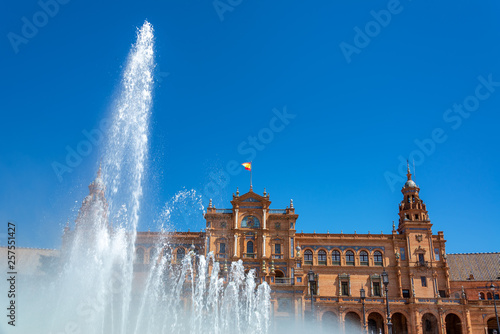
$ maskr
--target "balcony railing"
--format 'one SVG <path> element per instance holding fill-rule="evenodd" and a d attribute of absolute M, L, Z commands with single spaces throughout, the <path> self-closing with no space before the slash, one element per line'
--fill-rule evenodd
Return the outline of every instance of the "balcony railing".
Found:
<path fill-rule="evenodd" d="M 283 259 L 283 255 L 281 254 L 282 255 L 278 254 L 274 254 L 273 256 L 272 254 L 272 259 Z"/>
<path fill-rule="evenodd" d="M 291 278 L 281 277 L 276 277 L 275 280 L 275 284 L 286 285 L 290 285 L 291 283 Z"/>
<path fill-rule="evenodd" d="M 254 259 L 256 256 L 256 254 L 254 253 L 245 253 L 244 256 L 244 258 L 250 258 Z"/>
<path fill-rule="evenodd" d="M 233 213 L 233 210 L 231 209 L 216 209 L 216 211 L 215 209 L 216 213 L 231 214 Z"/>
<path fill-rule="evenodd" d="M 222 258 L 224 259 L 228 257 L 226 253 L 219 253 L 215 256 L 218 258 Z"/>
<path fill-rule="evenodd" d="M 429 262 L 427 261 L 416 261 L 416 266 L 419 267 L 423 267 L 427 268 L 430 267 Z"/>
<path fill-rule="evenodd" d="M 269 214 L 286 214 L 286 209 L 269 209 Z"/>

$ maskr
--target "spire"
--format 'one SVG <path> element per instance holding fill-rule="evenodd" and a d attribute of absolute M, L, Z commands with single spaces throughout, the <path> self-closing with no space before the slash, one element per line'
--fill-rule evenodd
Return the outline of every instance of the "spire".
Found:
<path fill-rule="evenodd" d="M 412 179 L 412 175 L 410 169 L 408 159 L 407 162 L 407 180 L 411 180 Z"/>

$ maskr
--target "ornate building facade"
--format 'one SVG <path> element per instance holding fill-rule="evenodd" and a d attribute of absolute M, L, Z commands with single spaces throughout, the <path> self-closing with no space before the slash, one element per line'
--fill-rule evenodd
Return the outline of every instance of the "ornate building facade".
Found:
<path fill-rule="evenodd" d="M 323 328 L 357 329 L 366 333 L 388 333 L 386 300 L 389 302 L 393 333 L 430 334 L 492 333 L 497 328 L 493 300 L 498 294 L 487 289 L 493 282 L 497 287 L 500 282 L 500 253 L 478 254 L 447 254 L 444 232 L 433 232 L 426 206 L 420 197 L 420 189 L 415 183 L 408 168 L 407 181 L 401 190 L 403 199 L 399 205 L 399 221 L 390 234 L 298 233 L 296 228 L 299 223 L 292 200 L 286 209 L 272 209 L 269 193 L 257 194 L 251 189 L 246 194 L 234 193 L 230 208 L 215 208 L 210 202 L 205 214 L 206 230 L 199 232 L 174 232 L 162 234 L 158 232 L 137 232 L 135 261 L 136 284 L 140 284 L 145 277 L 148 265 L 169 254 L 174 264 L 179 262 L 191 251 L 201 254 L 213 253 L 221 268 L 222 278 L 227 272 L 228 263 L 241 260 L 248 271 L 253 268 L 257 282 L 266 282 L 272 287 L 272 311 L 275 324 L 285 320 L 300 323 L 305 319 L 314 319 L 322 324 Z M 92 200 L 103 200 L 99 181 L 94 181 L 89 188 L 91 193 L 84 203 L 87 207 Z M 160 252 L 157 246 L 160 239 L 168 239 L 168 245 Z M 389 284 L 385 287 L 382 273 L 387 273 Z M 308 276 L 309 272 L 314 274 L 312 289 Z"/>

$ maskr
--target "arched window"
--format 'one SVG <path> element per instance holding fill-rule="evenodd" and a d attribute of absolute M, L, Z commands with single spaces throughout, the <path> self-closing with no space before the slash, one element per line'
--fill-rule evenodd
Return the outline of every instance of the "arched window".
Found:
<path fill-rule="evenodd" d="M 313 261 L 313 254 L 311 250 L 306 250 L 304 253 L 304 263 L 307 264 L 312 265 Z"/>
<path fill-rule="evenodd" d="M 335 265 L 340 265 L 340 252 L 338 250 L 334 250 L 332 253 L 332 264 Z"/>
<path fill-rule="evenodd" d="M 354 252 L 349 250 L 349 251 L 346 252 L 346 265 L 354 265 Z"/>
<path fill-rule="evenodd" d="M 492 300 L 493 298 L 492 299 L 492 295 L 489 291 L 487 294 L 487 298 L 488 300 Z"/>
<path fill-rule="evenodd" d="M 144 263 L 144 257 L 145 253 L 143 248 L 137 248 L 136 251 L 135 262 L 140 264 Z"/>
<path fill-rule="evenodd" d="M 254 243 L 252 241 L 248 241 L 247 244 L 247 254 L 253 254 L 254 252 Z"/>
<path fill-rule="evenodd" d="M 327 257 L 326 252 L 327 251 L 321 250 L 319 251 L 318 252 L 318 264 L 321 265 L 326 265 L 327 261 Z"/>
<path fill-rule="evenodd" d="M 181 247 L 177 249 L 176 254 L 177 256 L 176 257 L 177 263 L 181 263 L 183 259 L 185 256 L 185 249 Z"/>
<path fill-rule="evenodd" d="M 149 262 L 151 263 L 155 263 L 157 259 L 157 251 L 156 247 L 152 247 L 150 250 L 149 255 Z"/>
<path fill-rule="evenodd" d="M 375 251 L 374 254 L 374 262 L 376 266 L 383 266 L 383 260 L 382 253 L 379 251 Z"/>
<path fill-rule="evenodd" d="M 360 264 L 363 265 L 368 266 L 368 253 L 365 251 L 361 251 L 360 254 Z"/>
<path fill-rule="evenodd" d="M 485 296 L 483 292 L 480 292 L 479 294 L 479 298 L 480 300 L 484 300 L 485 298 Z"/>

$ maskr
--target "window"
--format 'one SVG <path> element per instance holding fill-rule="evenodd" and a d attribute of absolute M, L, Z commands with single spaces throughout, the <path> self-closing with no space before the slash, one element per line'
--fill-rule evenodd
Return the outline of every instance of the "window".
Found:
<path fill-rule="evenodd" d="M 326 265 L 327 259 L 326 251 L 322 250 L 321 249 L 318 253 L 318 264 L 321 265 Z"/>
<path fill-rule="evenodd" d="M 185 256 L 185 252 L 184 248 L 178 248 L 176 252 L 177 256 L 177 263 L 181 263 L 183 259 Z"/>
<path fill-rule="evenodd" d="M 352 251 L 347 251 L 346 254 L 346 264 L 349 265 L 354 265 L 354 252 Z"/>
<path fill-rule="evenodd" d="M 340 252 L 336 250 L 335 249 L 332 253 L 332 264 L 335 265 L 340 265 Z"/>
<path fill-rule="evenodd" d="M 422 266 L 426 265 L 425 264 L 424 254 L 420 253 L 418 255 L 418 260 L 420 265 Z"/>
<path fill-rule="evenodd" d="M 313 254 L 311 250 L 306 250 L 304 253 L 304 263 L 312 265 L 313 261 Z"/>
<path fill-rule="evenodd" d="M 376 296 L 380 297 L 381 295 L 381 293 L 380 282 L 373 282 L 373 295 Z"/>
<path fill-rule="evenodd" d="M 419 218 L 418 214 L 416 214 L 414 215 L 415 219 L 416 220 L 420 219 Z"/>
<path fill-rule="evenodd" d="M 400 257 L 402 261 L 406 260 L 406 256 L 405 249 L 406 248 L 402 247 L 400 249 Z"/>
<path fill-rule="evenodd" d="M 436 261 L 440 261 L 440 259 L 439 248 L 435 248 L 434 250 L 435 258 Z"/>
<path fill-rule="evenodd" d="M 281 244 L 277 243 L 275 245 L 275 254 L 281 254 Z"/>
<path fill-rule="evenodd" d="M 421 286 L 423 287 L 427 287 L 427 281 L 425 276 L 422 276 L 421 279 Z"/>
<path fill-rule="evenodd" d="M 409 289 L 404 289 L 402 290 L 403 298 L 410 298 L 410 293 Z"/>
<path fill-rule="evenodd" d="M 219 246 L 219 253 L 226 253 L 226 244 L 224 243 L 220 243 Z"/>
<path fill-rule="evenodd" d="M 301 283 L 302 281 L 302 277 L 297 277 L 296 280 L 297 278 L 297 283 Z"/>
<path fill-rule="evenodd" d="M 383 266 L 383 262 L 382 253 L 379 251 L 375 251 L 374 254 L 374 262 L 376 266 Z"/>
<path fill-rule="evenodd" d="M 489 291 L 487 294 L 487 298 L 488 300 L 492 300 L 492 295 Z"/>
<path fill-rule="evenodd" d="M 348 282 L 346 281 L 342 281 L 341 284 L 341 295 L 344 296 L 349 296 L 349 291 Z"/>
<path fill-rule="evenodd" d="M 368 253 L 365 251 L 361 251 L 360 254 L 360 264 L 363 265 L 368 266 Z"/>
<path fill-rule="evenodd" d="M 485 296 L 483 292 L 480 292 L 479 295 L 479 300 L 484 300 L 485 298 Z"/>
<path fill-rule="evenodd" d="M 252 241 L 248 241 L 247 244 L 247 253 L 249 254 L 253 254 L 254 252 L 254 243 Z"/>
<path fill-rule="evenodd" d="M 135 256 L 136 263 L 144 263 L 144 249 L 142 248 L 138 248 L 136 251 L 136 258 Z"/>
<path fill-rule="evenodd" d="M 439 290 L 438 292 L 440 297 L 442 298 L 446 298 L 446 294 L 445 290 Z"/>

